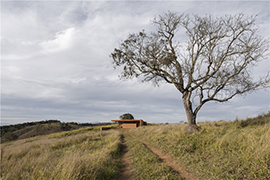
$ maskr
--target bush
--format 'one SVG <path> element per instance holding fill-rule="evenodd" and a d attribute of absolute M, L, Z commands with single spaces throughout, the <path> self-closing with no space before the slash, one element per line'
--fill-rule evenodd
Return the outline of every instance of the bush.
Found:
<path fill-rule="evenodd" d="M 121 120 L 134 120 L 134 119 L 133 115 L 129 113 L 126 113 L 122 115 L 119 117 Z"/>

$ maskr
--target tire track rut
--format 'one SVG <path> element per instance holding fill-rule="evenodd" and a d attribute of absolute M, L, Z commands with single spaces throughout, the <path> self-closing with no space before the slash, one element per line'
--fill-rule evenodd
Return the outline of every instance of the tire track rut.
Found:
<path fill-rule="evenodd" d="M 164 154 L 159 150 L 152 147 L 147 143 L 137 138 L 129 133 L 130 136 L 136 140 L 142 143 L 143 144 L 156 155 L 161 159 L 164 164 L 168 166 L 173 170 L 179 173 L 179 174 L 183 179 L 188 180 L 194 180 L 196 179 L 182 169 L 176 162 L 176 161 L 169 156 L 165 154 Z"/>

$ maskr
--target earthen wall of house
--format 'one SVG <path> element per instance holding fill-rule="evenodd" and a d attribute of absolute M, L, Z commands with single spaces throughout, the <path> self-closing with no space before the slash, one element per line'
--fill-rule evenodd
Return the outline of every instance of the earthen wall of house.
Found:
<path fill-rule="evenodd" d="M 142 126 L 147 125 L 147 122 L 142 120 L 111 120 L 114 122 L 118 122 L 118 128 L 125 128 L 129 129 L 138 127 Z"/>

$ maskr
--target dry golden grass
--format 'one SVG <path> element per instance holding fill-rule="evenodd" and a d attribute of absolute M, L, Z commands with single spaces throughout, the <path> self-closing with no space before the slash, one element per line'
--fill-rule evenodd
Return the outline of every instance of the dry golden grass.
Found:
<path fill-rule="evenodd" d="M 153 146 L 161 149 L 164 153 L 168 153 L 177 160 L 180 164 L 185 166 L 186 170 L 190 172 L 201 179 L 270 179 L 270 113 L 256 118 L 243 120 L 239 121 L 229 122 L 222 121 L 218 122 L 210 122 L 198 123 L 202 127 L 201 131 L 191 135 L 187 135 L 183 132 L 186 125 L 182 124 L 174 125 L 165 125 L 150 127 L 142 127 L 128 131 L 135 136 L 149 143 Z"/>
<path fill-rule="evenodd" d="M 52 135 L 48 136 L 41 136 L 5 143 L 1 145 L 1 179 L 66 179 L 111 179 L 117 175 L 119 171 L 120 162 L 119 158 L 120 152 L 120 133 L 117 131 L 108 131 L 106 132 L 88 132 L 65 137 L 52 138 Z"/>
<path fill-rule="evenodd" d="M 89 131 L 100 131 L 100 128 L 103 127 L 116 127 L 117 125 L 116 123 L 115 125 L 99 126 L 91 127 L 81 128 L 76 130 L 70 131 L 68 131 L 60 132 L 48 135 L 49 138 L 60 138 L 74 135 L 88 132 Z"/>

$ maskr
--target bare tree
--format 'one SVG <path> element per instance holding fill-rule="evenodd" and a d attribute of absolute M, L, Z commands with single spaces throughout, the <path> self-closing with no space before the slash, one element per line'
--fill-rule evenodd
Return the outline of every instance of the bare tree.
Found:
<path fill-rule="evenodd" d="M 266 59 L 269 45 L 269 41 L 263 38 L 258 35 L 258 29 L 255 24 L 256 16 L 246 17 L 242 14 L 233 16 L 229 15 L 222 17 L 214 17 L 210 15 L 203 17 L 196 15 L 187 15 L 168 12 L 151 21 L 156 28 L 156 32 L 152 32 L 147 35 L 144 30 L 136 34 L 130 34 L 128 38 L 121 43 L 111 54 L 115 68 L 119 66 L 124 67 L 120 78 L 132 78 L 142 76 L 142 81 L 153 81 L 157 86 L 162 81 L 172 84 L 182 93 L 182 98 L 186 113 L 189 125 L 186 130 L 192 132 L 197 131 L 196 118 L 199 111 L 205 103 L 211 101 L 224 102 L 229 100 L 238 94 L 242 94 L 263 88 L 269 87 L 269 71 L 265 77 L 258 78 L 254 80 L 251 71 L 253 66 L 262 60 Z M 183 34 L 178 33 L 178 38 L 176 35 L 179 30 L 185 31 L 186 39 L 182 41 Z"/>

